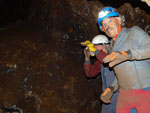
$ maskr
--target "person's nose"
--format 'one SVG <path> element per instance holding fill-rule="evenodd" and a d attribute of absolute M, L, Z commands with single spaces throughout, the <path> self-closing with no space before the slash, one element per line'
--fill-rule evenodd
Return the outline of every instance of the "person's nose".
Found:
<path fill-rule="evenodd" d="M 105 31 L 111 26 L 109 24 L 105 24 L 103 27 Z"/>

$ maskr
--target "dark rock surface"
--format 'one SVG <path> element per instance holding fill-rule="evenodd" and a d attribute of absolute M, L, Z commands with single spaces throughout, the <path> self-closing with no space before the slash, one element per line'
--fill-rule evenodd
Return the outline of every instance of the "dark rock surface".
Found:
<path fill-rule="evenodd" d="M 25 8 L 21 8 L 22 5 L 19 5 L 20 10 L 15 9 L 14 14 L 13 14 L 14 21 L 6 20 L 9 24 L 1 27 L 0 30 L 0 91 L 0 107 L 8 108 L 14 105 L 23 110 L 23 113 L 99 113 L 101 109 L 101 101 L 98 99 L 101 92 L 101 80 L 100 76 L 90 79 L 85 77 L 83 69 L 84 56 L 82 52 L 84 48 L 80 46 L 80 41 L 91 40 L 96 35 L 101 33 L 98 28 L 96 22 L 97 10 L 102 7 L 109 4 L 103 1 L 101 2 L 97 0 L 28 0 L 26 3 Z M 133 6 L 132 3 L 124 3 L 116 4 L 116 8 L 126 19 L 125 27 L 130 27 L 134 25 L 137 25 L 141 27 L 149 33 L 150 33 L 150 16 L 145 9 L 139 5 Z M 4 10 L 7 12 L 0 11 L 8 17 L 8 10 Z M 110 5 L 115 6 L 111 1 Z M 4 0 L 0 2 L 4 5 Z M 19 17 L 20 13 L 24 13 Z M 19 18 L 14 18 L 15 15 Z M 24 0 L 20 4 L 25 2 Z"/>

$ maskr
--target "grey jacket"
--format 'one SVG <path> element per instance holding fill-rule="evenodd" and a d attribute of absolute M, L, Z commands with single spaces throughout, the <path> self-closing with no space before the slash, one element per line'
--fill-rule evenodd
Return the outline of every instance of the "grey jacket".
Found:
<path fill-rule="evenodd" d="M 128 61 L 123 62 L 114 66 L 114 70 L 116 74 L 118 80 L 118 84 L 116 78 L 111 85 L 111 86 L 115 87 L 115 91 L 116 89 L 117 91 L 118 87 L 123 90 L 134 89 L 139 89 L 143 88 L 150 87 L 150 38 L 147 33 L 140 28 L 136 26 L 135 26 L 131 28 L 123 28 L 121 32 L 119 34 L 116 40 L 114 47 L 113 46 L 111 52 L 114 51 L 125 51 L 130 50 L 131 52 L 131 59 Z M 118 85 L 119 83 L 119 87 Z"/>

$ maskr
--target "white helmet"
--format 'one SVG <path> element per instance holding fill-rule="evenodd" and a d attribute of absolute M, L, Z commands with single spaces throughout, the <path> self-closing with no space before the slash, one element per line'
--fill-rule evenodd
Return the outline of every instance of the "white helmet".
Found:
<path fill-rule="evenodd" d="M 98 35 L 96 36 L 92 39 L 92 43 L 98 45 L 108 44 L 109 43 L 108 38 L 104 35 Z"/>

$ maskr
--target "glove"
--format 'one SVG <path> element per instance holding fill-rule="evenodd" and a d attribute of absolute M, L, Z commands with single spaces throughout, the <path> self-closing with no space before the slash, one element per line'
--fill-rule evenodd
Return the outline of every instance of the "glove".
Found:
<path fill-rule="evenodd" d="M 94 56 L 94 52 L 96 51 L 96 47 L 95 49 L 94 44 L 87 40 L 88 41 L 82 42 L 81 41 L 81 45 L 86 46 L 87 46 L 90 52 L 92 52 L 92 54 L 90 55 Z"/>
<path fill-rule="evenodd" d="M 82 47 L 83 46 L 86 46 L 91 43 L 88 39 L 87 41 L 81 42 Z"/>
<path fill-rule="evenodd" d="M 89 48 L 90 52 L 95 52 L 96 50 L 96 48 L 95 48 L 93 43 L 91 43 L 86 46 Z"/>
<path fill-rule="evenodd" d="M 100 99 L 105 103 L 111 103 L 111 98 L 113 94 L 113 90 L 112 92 L 111 88 L 106 88 L 102 94 L 101 93 Z"/>
<path fill-rule="evenodd" d="M 112 52 L 112 53 L 108 55 L 103 59 L 104 63 L 109 63 L 109 66 L 112 67 L 115 65 L 127 60 L 129 60 L 131 57 L 131 53 L 128 49 L 128 51 L 121 51 L 119 52 L 115 51 L 117 52 Z"/>

